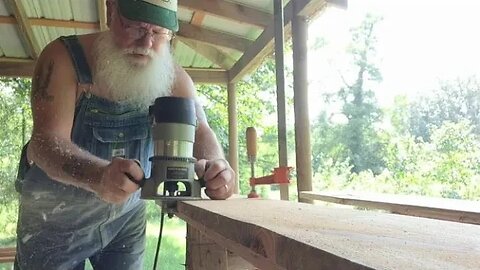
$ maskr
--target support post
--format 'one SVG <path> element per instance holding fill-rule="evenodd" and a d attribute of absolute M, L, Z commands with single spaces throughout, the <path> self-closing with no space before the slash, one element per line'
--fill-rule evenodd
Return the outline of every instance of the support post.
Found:
<path fill-rule="evenodd" d="M 228 160 L 232 168 L 236 174 L 236 185 L 234 191 L 235 194 L 239 194 L 240 187 L 239 178 L 239 172 L 238 167 L 239 169 L 238 150 L 238 132 L 237 125 L 238 127 L 237 114 L 236 84 L 231 82 L 227 84 L 228 100 L 228 107 L 229 129 L 229 145 Z"/>
<path fill-rule="evenodd" d="M 299 11 L 298 2 L 294 2 L 294 16 L 292 20 L 293 61 L 294 71 L 293 70 L 294 82 L 294 102 L 295 124 L 296 167 L 297 177 L 297 190 L 299 195 L 301 191 L 312 191 L 312 169 L 311 154 L 310 131 L 309 111 L 308 100 L 308 77 L 307 73 L 308 69 L 307 54 L 308 25 L 306 18 L 298 15 Z M 299 197 L 299 201 L 304 202 L 313 203 L 313 200 L 304 199 Z"/>
<path fill-rule="evenodd" d="M 287 143 L 286 118 L 286 106 L 285 89 L 284 56 L 284 17 L 283 0 L 274 0 L 274 12 L 275 56 L 276 76 L 277 98 L 278 135 L 279 162 L 279 166 L 288 166 Z M 288 185 L 280 185 L 280 196 L 281 200 L 288 200 L 289 196 Z"/>

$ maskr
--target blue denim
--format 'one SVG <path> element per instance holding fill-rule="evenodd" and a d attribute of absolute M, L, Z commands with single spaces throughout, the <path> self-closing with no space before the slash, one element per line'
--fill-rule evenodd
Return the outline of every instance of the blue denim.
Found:
<path fill-rule="evenodd" d="M 95 269 L 142 269 L 145 244 L 145 204 L 140 199 L 140 190 L 133 194 L 125 203 L 118 205 L 105 202 L 92 193 L 70 185 L 66 185 L 51 179 L 38 167 L 34 165 L 27 172 L 22 186 L 17 233 L 17 248 L 16 269 L 49 269 L 83 269 L 86 258 L 90 260 Z M 140 110 L 125 104 L 115 103 L 88 93 L 84 93 L 77 104 L 72 132 L 72 141 L 82 148 L 101 158 L 109 160 L 116 156 L 139 160 L 148 177 L 150 165 L 148 159 L 153 153 L 148 108 Z"/>

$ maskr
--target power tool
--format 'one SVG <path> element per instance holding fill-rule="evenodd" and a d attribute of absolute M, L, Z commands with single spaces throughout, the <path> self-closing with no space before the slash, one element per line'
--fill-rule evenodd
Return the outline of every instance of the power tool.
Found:
<path fill-rule="evenodd" d="M 194 167 L 196 160 L 193 156 L 193 146 L 195 137 L 196 121 L 195 104 L 193 99 L 169 96 L 157 98 L 152 106 L 149 107 L 149 113 L 152 119 L 152 124 L 151 129 L 154 148 L 154 155 L 149 159 L 151 162 L 151 173 L 150 178 L 137 182 L 141 187 L 141 199 L 155 200 L 160 203 L 168 209 L 174 207 L 177 201 L 184 200 L 192 200 L 201 199 L 201 189 L 204 183 L 201 179 L 196 179 L 195 174 Z"/>

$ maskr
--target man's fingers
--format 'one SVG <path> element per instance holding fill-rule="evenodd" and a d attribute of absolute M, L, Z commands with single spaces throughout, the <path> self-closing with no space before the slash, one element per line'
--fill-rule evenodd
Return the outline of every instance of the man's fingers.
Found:
<path fill-rule="evenodd" d="M 195 163 L 194 168 L 195 172 L 199 178 L 205 177 L 204 176 L 206 170 L 207 164 L 207 160 L 203 159 L 200 159 Z"/>
<path fill-rule="evenodd" d="M 227 199 L 232 194 L 232 190 L 231 189 L 228 185 L 224 185 L 216 189 L 206 189 L 206 191 L 205 191 L 208 197 L 215 200 L 220 200 Z"/>

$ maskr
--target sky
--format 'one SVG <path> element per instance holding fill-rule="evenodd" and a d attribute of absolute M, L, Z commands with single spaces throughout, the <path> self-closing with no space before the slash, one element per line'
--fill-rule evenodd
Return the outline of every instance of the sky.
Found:
<path fill-rule="evenodd" d="M 394 95 L 405 94 L 412 100 L 420 94 L 426 95 L 438 86 L 439 81 L 467 77 L 480 73 L 480 1 L 470 0 L 447 1 L 443 0 L 348 0 L 348 10 L 330 7 L 309 25 L 309 43 L 312 45 L 318 37 L 324 37 L 327 42 L 323 48 L 309 51 L 309 96 L 315 100 L 320 97 L 321 93 L 338 90 L 341 86 L 341 73 L 351 82 L 355 78 L 344 75 L 350 59 L 345 51 L 351 37 L 348 29 L 359 25 L 367 12 L 384 17 L 376 30 L 378 42 L 376 47 L 378 51 L 376 62 L 383 76 L 383 82 L 371 85 L 381 106 L 387 107 L 392 104 Z M 310 106 L 311 118 L 318 113 L 319 108 Z"/>

